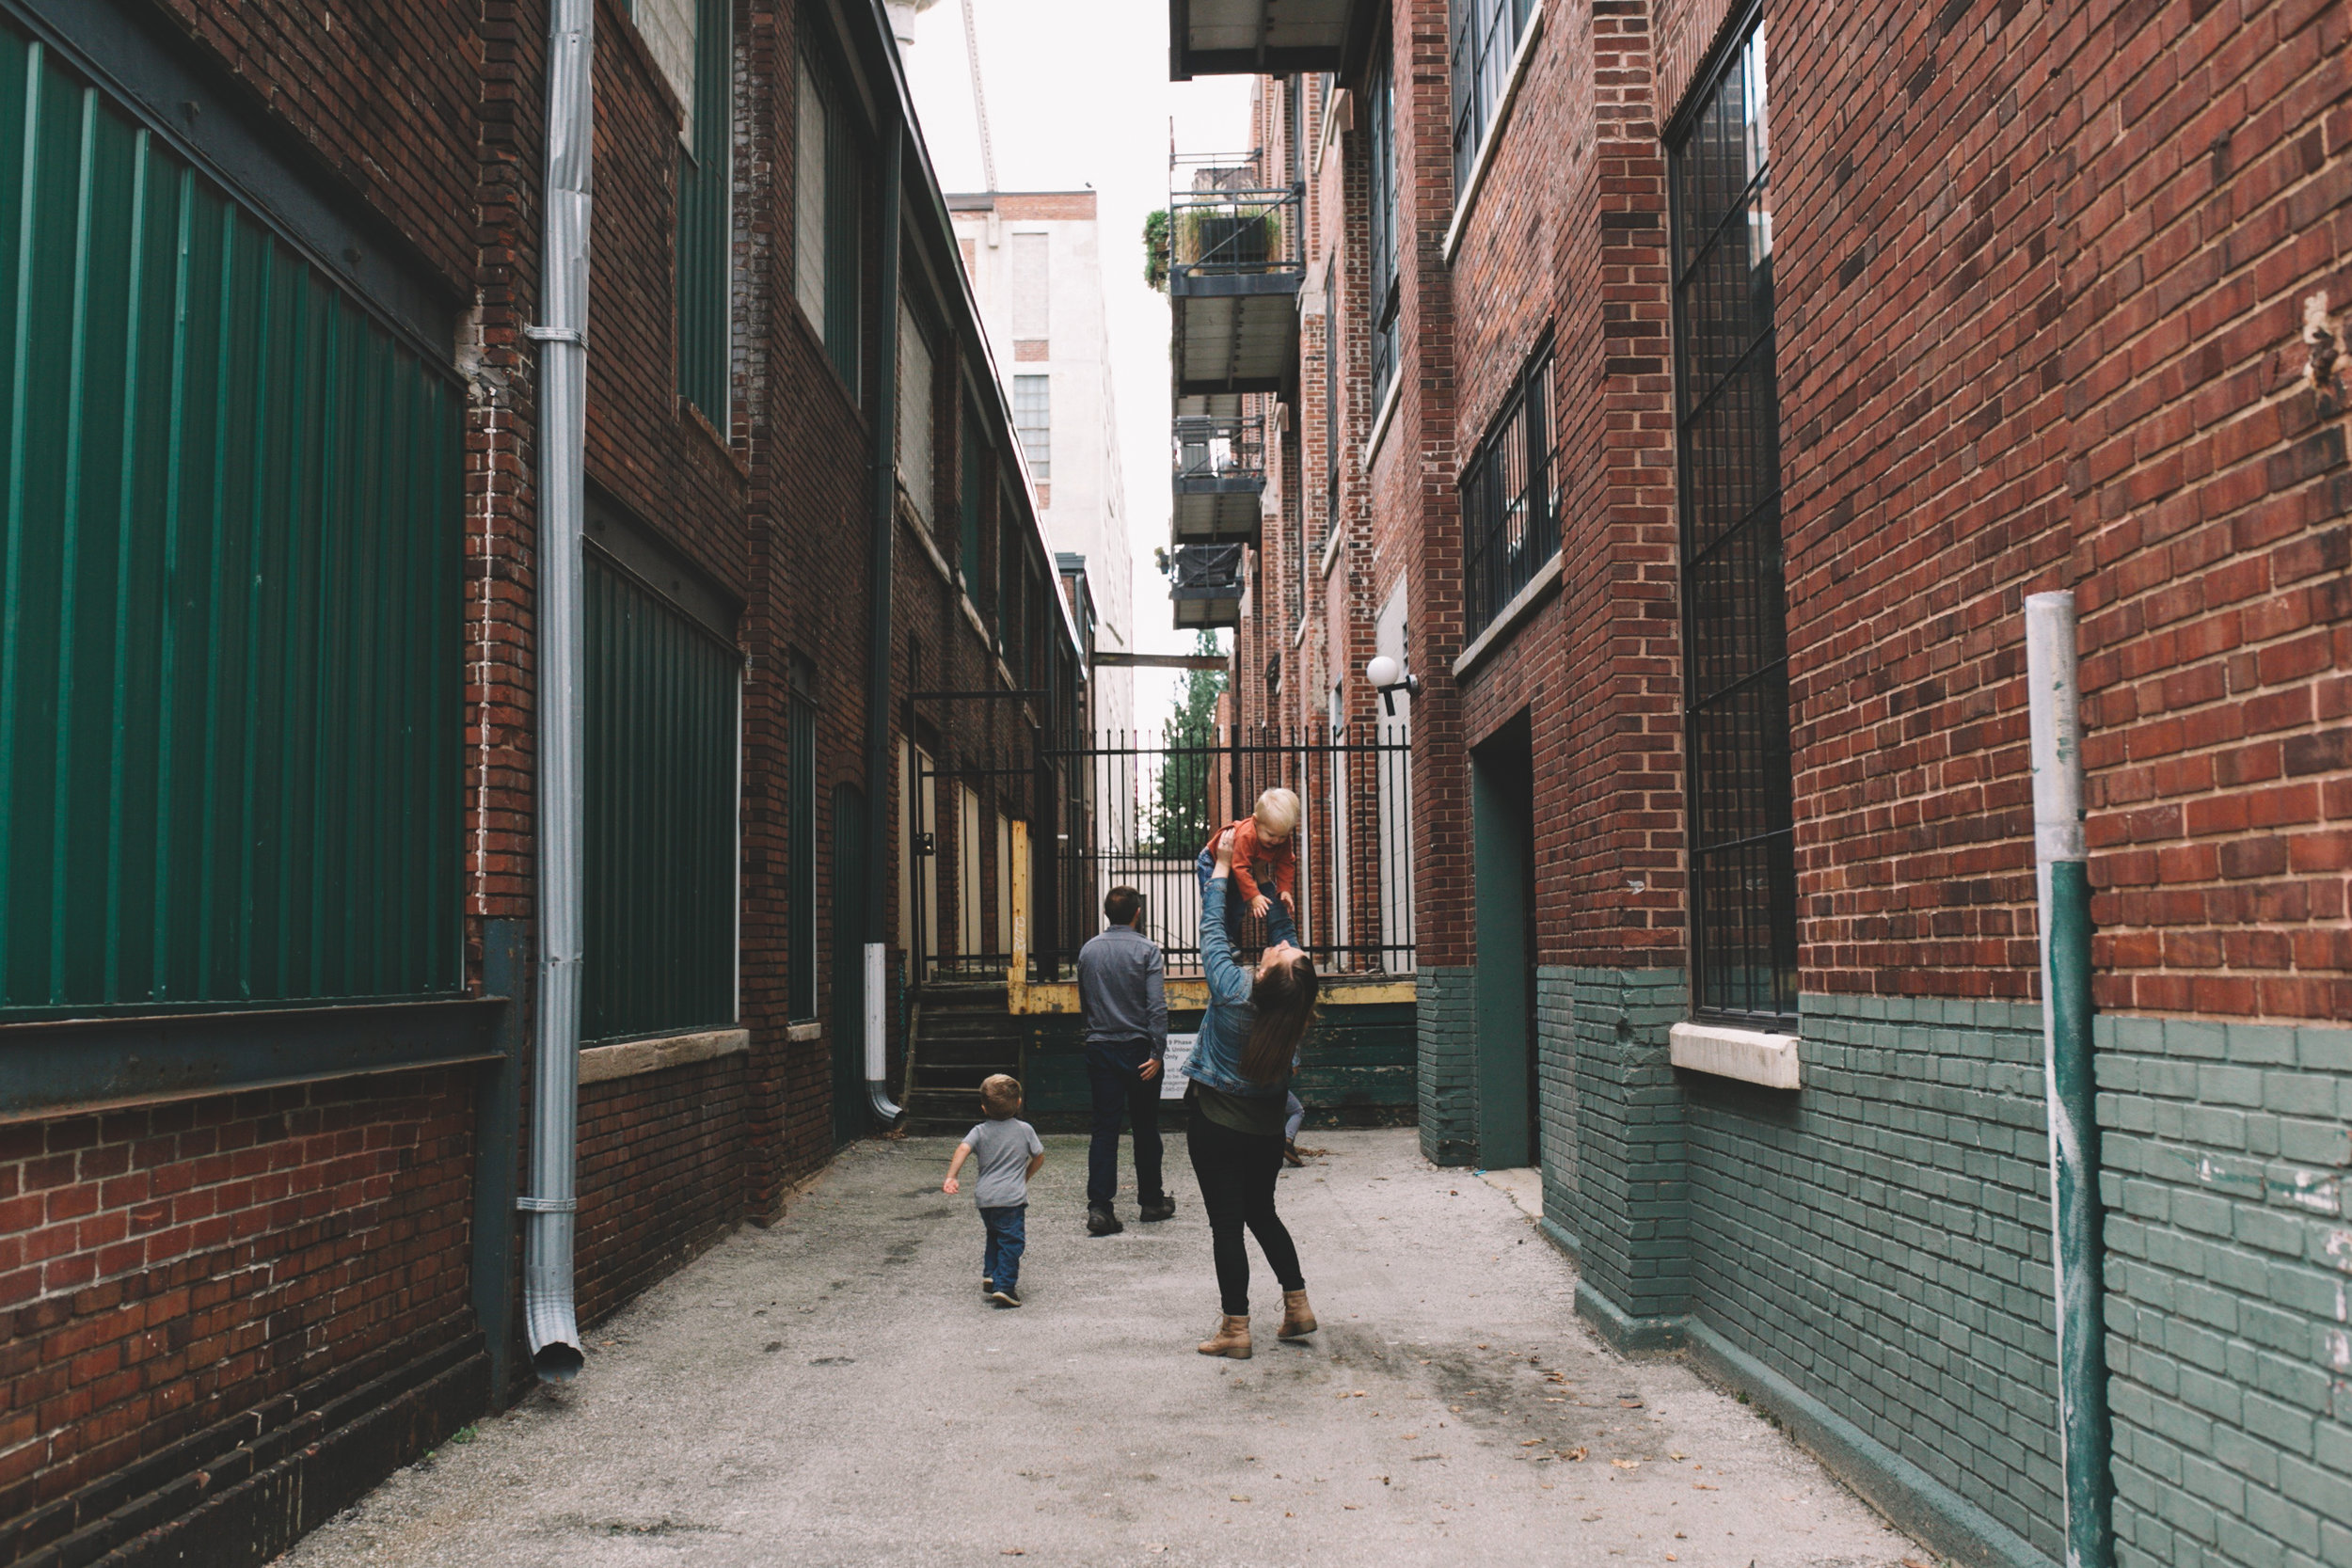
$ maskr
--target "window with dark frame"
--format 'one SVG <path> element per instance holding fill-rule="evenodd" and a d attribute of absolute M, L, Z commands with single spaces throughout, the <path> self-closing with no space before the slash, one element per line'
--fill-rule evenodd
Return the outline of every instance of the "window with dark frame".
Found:
<path fill-rule="evenodd" d="M 898 311 L 898 389 L 897 462 L 898 477 L 918 517 L 927 525 L 934 523 L 936 501 L 936 357 L 931 346 L 928 312 L 902 291 Z"/>
<path fill-rule="evenodd" d="M 1384 47 L 1375 52 L 1378 62 L 1366 85 L 1370 173 L 1369 248 L 1372 405 L 1375 412 L 1383 405 L 1397 370 L 1400 305 L 1397 228 L 1398 187 L 1394 140 L 1394 104 L 1391 67 Z"/>
<path fill-rule="evenodd" d="M 796 655 L 791 658 L 788 718 L 787 921 L 790 948 L 787 969 L 789 1015 L 793 1022 L 807 1022 L 818 1017 L 817 907 L 816 736 L 815 669 L 809 661 Z"/>
<path fill-rule="evenodd" d="M 985 477 L 984 429 L 977 411 L 977 395 L 966 382 L 964 388 L 964 408 L 959 443 L 960 481 L 958 496 L 959 548 L 958 566 L 964 593 L 978 604 L 981 592 L 981 508 Z"/>
<path fill-rule="evenodd" d="M 1552 482 L 1551 431 L 1549 416 L 1552 356 L 1549 344 L 1530 358 L 1462 477 L 1461 500 L 1465 538 L 1464 567 L 1465 636 L 1475 639 L 1534 578 L 1536 572 L 1557 553 L 1558 538 Z"/>
<path fill-rule="evenodd" d="M 1535 8 L 1535 0 L 1451 0 L 1449 52 L 1452 88 L 1453 143 L 1456 202 L 1467 189 L 1481 143 L 1507 87 L 1514 56 L 1526 25 Z"/>
<path fill-rule="evenodd" d="M 825 51 L 804 38 L 798 58 L 794 200 L 795 293 L 803 311 L 822 340 L 827 356 L 854 397 L 861 390 L 863 194 L 867 178 L 861 141 L 849 93 L 838 89 Z"/>
<path fill-rule="evenodd" d="M 1797 1016 L 1797 918 L 1779 471 L 1764 27 L 1760 17 L 1723 61 L 1669 144 L 1677 391 L 1694 1009 L 1702 1016 L 1787 1023 Z"/>

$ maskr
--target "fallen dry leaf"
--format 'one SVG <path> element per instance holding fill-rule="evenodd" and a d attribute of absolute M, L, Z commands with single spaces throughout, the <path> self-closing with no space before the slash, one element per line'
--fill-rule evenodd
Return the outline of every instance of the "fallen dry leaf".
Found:
<path fill-rule="evenodd" d="M 1701 1490 L 1717 1490 L 1718 1488 L 1708 1483 L 1692 1482 L 1692 1489 Z"/>
<path fill-rule="evenodd" d="M 1615 1467 L 1629 1471 L 1637 1468 L 1641 1462 L 1636 1460 L 1616 1459 L 1610 1462 Z"/>
<path fill-rule="evenodd" d="M 1525 1447 L 1533 1447 L 1539 1446 L 1542 1441 L 1541 1439 L 1528 1439 L 1522 1441 L 1520 1446 Z"/>
<path fill-rule="evenodd" d="M 1684 1453 L 1678 1451 L 1670 1451 L 1669 1458 L 1676 1461 L 1683 1460 L 1686 1456 Z"/>
<path fill-rule="evenodd" d="M 1559 1457 L 1571 1462 L 1580 1462 L 1586 1458 L 1588 1453 L 1588 1447 L 1581 1446 L 1571 1450 L 1564 1453 Z"/>

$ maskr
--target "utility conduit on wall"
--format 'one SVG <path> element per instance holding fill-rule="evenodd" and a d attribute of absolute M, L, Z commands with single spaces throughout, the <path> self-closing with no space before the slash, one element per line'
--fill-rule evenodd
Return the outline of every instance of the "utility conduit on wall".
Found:
<path fill-rule="evenodd" d="M 2071 591 L 2030 595 L 2025 604 L 2045 1056 L 2045 1085 L 2052 1185 L 2059 1414 L 2068 1568 L 2111 1568 L 2110 1429 L 2104 1352 L 2103 1279 L 2091 1028 L 2090 924 L 2074 601 Z"/>

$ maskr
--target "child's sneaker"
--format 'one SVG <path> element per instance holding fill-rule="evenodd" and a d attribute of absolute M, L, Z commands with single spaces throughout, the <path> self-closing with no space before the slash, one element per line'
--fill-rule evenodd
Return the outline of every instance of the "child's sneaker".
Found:
<path fill-rule="evenodd" d="M 1001 1308 L 1022 1307 L 1022 1302 L 1013 1289 L 992 1289 L 988 1295 L 988 1299 L 993 1302 Z"/>

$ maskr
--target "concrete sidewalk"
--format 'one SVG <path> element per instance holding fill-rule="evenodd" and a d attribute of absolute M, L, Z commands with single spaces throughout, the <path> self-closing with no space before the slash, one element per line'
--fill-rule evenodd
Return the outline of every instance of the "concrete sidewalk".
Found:
<path fill-rule="evenodd" d="M 745 1229 L 592 1333 L 589 1367 L 569 1388 L 542 1391 L 399 1475 L 280 1560 L 299 1565 L 924 1565 L 1007 1560 L 1073 1565 L 1654 1564 L 1725 1568 L 1931 1562 L 1767 1423 L 1672 1360 L 1628 1362 L 1607 1352 L 1572 1314 L 1573 1272 L 1502 1191 L 1422 1161 L 1410 1131 L 1311 1133 L 1328 1155 L 1283 1177 L 1281 1196 L 1324 1330 L 1305 1347 L 1274 1342 L 1279 1293 L 1252 1249 L 1259 1354 L 1248 1363 L 1195 1355 L 1217 1310 L 1206 1231 L 1180 1138 L 1168 1146 L 1177 1219 L 1142 1227 L 1122 1194 L 1123 1235 L 1083 1236 L 1084 1139 L 1057 1136 L 1032 1196 L 1022 1310 L 991 1309 L 977 1296 L 981 1231 L 969 1199 L 937 1192 L 952 1144 L 943 1140 L 854 1145 L 772 1230 Z"/>

